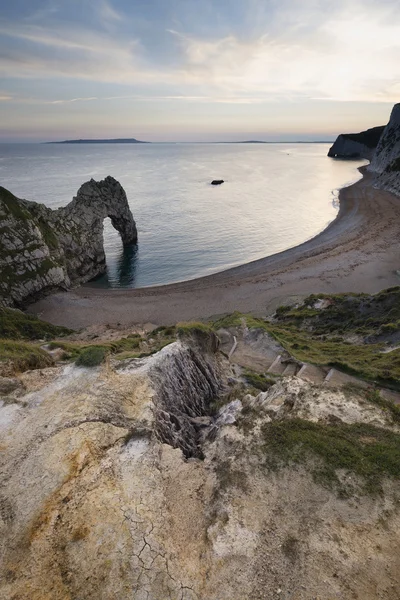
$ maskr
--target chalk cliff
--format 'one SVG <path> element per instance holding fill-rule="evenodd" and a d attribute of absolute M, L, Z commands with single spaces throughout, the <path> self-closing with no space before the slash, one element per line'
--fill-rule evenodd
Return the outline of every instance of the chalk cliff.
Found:
<path fill-rule="evenodd" d="M 115 229 L 120 233 L 123 243 L 127 245 L 137 243 L 137 234 L 136 225 L 129 207 L 126 195 L 121 185 L 110 176 L 99 182 L 92 180 L 82 185 L 74 199 L 67 206 L 54 211 L 41 204 L 19 199 L 5 189 L 0 187 L 0 305 L 19 305 L 59 288 L 67 289 L 71 287 L 88 281 L 105 271 L 105 256 L 103 242 L 103 222 L 106 217 L 110 218 Z"/>
<path fill-rule="evenodd" d="M 380 138 L 384 129 L 384 126 L 378 126 L 359 133 L 342 134 L 338 136 L 335 142 L 328 152 L 328 157 L 339 158 L 364 158 L 371 160 Z"/>
<path fill-rule="evenodd" d="M 389 122 L 385 128 L 375 152 L 370 165 L 369 170 L 376 174 L 376 185 L 381 188 L 400 195 L 400 102 L 393 107 Z"/>

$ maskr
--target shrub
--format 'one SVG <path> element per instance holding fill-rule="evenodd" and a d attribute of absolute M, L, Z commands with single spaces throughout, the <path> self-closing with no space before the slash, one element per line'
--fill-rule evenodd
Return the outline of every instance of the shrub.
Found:
<path fill-rule="evenodd" d="M 76 366 L 90 367 L 94 367 L 100 365 L 104 360 L 109 350 L 103 346 L 92 346 L 86 348 L 82 350 L 78 357 L 76 361 Z"/>

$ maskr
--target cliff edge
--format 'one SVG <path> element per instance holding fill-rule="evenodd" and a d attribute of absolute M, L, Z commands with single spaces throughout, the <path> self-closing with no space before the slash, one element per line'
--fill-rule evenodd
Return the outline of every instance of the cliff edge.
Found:
<path fill-rule="evenodd" d="M 120 234 L 124 245 L 137 243 L 137 229 L 123 188 L 114 178 L 109 177 L 99 182 L 92 180 L 82 185 L 74 199 L 65 207 L 53 211 L 44 205 L 16 198 L 13 194 L 0 186 L 0 305 L 21 305 L 57 289 L 66 289 L 86 282 L 105 271 L 106 266 L 103 239 L 103 222 L 106 217 L 110 218 L 114 227 Z"/>
<path fill-rule="evenodd" d="M 396 194 L 400 194 L 400 102 L 393 107 L 389 122 L 385 128 L 375 152 L 370 165 L 369 170 L 376 174 L 376 186 L 383 189 L 390 191 Z"/>
<path fill-rule="evenodd" d="M 333 145 L 328 152 L 328 156 L 334 158 L 364 158 L 371 160 L 378 144 L 381 136 L 385 128 L 384 126 L 378 126 L 359 133 L 340 134 Z"/>

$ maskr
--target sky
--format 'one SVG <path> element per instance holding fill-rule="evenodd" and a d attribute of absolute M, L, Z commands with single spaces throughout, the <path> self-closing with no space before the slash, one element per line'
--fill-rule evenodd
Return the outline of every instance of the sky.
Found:
<path fill-rule="evenodd" d="M 206 0 L 11 0 L 0 0 L 0 142 L 129 137 L 150 141 L 329 140 L 342 132 L 356 131 L 387 123 L 392 105 L 400 100 L 400 0 Z"/>

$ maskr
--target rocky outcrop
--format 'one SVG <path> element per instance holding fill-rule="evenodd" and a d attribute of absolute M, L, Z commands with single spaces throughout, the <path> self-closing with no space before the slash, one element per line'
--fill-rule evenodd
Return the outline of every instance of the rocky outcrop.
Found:
<path fill-rule="evenodd" d="M 392 111 L 388 125 L 385 128 L 370 165 L 369 170 L 376 174 L 376 186 L 400 195 L 400 104 L 396 104 Z"/>
<path fill-rule="evenodd" d="M 378 126 L 359 133 L 340 134 L 328 153 L 328 157 L 339 158 L 363 158 L 371 160 L 380 138 L 384 130 L 384 126 Z"/>
<path fill-rule="evenodd" d="M 126 195 L 121 185 L 113 177 L 108 177 L 99 183 L 92 180 L 82 185 L 74 199 L 67 206 L 54 211 L 41 204 L 18 199 L 5 189 L 0 187 L 0 305 L 20 305 L 59 288 L 67 289 L 88 281 L 105 271 L 106 265 L 103 241 L 103 222 L 106 217 L 110 218 L 114 227 L 120 234 L 124 245 L 136 244 L 137 240 L 136 225 L 129 207 Z"/>
<path fill-rule="evenodd" d="M 345 453 L 352 423 L 360 440 L 355 452 L 375 448 L 375 436 L 393 436 L 399 431 L 389 412 L 371 403 L 353 389 L 328 389 L 293 378 L 282 378 L 266 392 L 237 396 L 231 386 L 231 396 L 218 412 L 211 413 L 210 400 L 224 401 L 225 386 L 235 378 L 225 357 L 216 351 L 214 338 L 174 342 L 152 357 L 115 362 L 90 370 L 71 365 L 23 374 L 23 389 L 11 388 L 0 402 L 0 598 L 6 600 L 110 600 L 251 600 L 356 598 L 398 600 L 400 587 L 400 536 L 399 487 L 396 481 L 385 482 L 380 495 L 364 495 L 359 478 L 343 468 L 338 474 L 342 495 L 322 483 L 326 474 L 317 460 L 277 467 L 267 450 L 275 443 L 281 453 L 285 451 L 285 432 L 297 431 L 298 422 L 309 423 L 311 438 L 303 438 L 306 445 L 320 426 L 325 433 L 337 424 L 345 458 L 350 462 L 357 454 Z M 194 437 L 202 446 L 202 461 L 179 439 L 184 419 L 191 419 Z M 283 423 L 293 423 L 293 429 L 281 430 Z M 293 457 L 296 462 L 301 454 L 301 443 Z"/>

